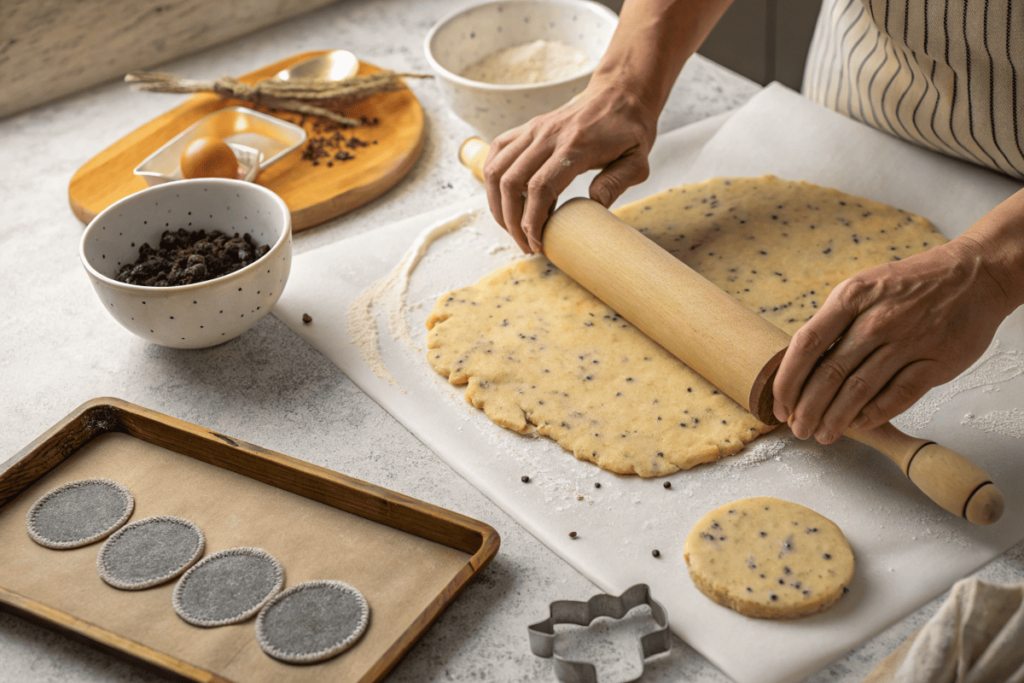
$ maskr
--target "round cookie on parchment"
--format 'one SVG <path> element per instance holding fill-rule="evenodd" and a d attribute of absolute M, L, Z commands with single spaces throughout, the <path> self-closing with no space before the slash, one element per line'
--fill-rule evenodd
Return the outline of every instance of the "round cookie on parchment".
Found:
<path fill-rule="evenodd" d="M 26 515 L 26 528 L 31 540 L 45 547 L 64 550 L 81 547 L 103 539 L 125 524 L 133 512 L 134 500 L 130 491 L 123 485 L 108 479 L 85 479 L 70 482 L 48 492 L 37 500 Z"/>
<path fill-rule="evenodd" d="M 187 520 L 171 516 L 154 516 L 139 520 L 121 528 L 107 539 L 101 547 L 97 559 L 97 569 L 104 582 L 116 588 L 124 590 L 140 590 L 164 583 L 180 575 L 202 556 L 205 546 L 205 536 L 195 524 Z"/>
<path fill-rule="evenodd" d="M 176 584 L 172 597 L 173 608 L 182 619 L 195 626 L 213 627 L 242 622 L 257 614 L 268 601 L 281 590 L 284 583 L 284 569 L 276 559 L 262 548 L 237 547 L 217 552 L 204 558 L 185 572 Z"/>
<path fill-rule="evenodd" d="M 692 580 L 699 590 L 714 601 L 747 616 L 772 619 L 788 619 L 811 615 L 829 608 L 843 595 L 853 576 L 855 565 L 854 554 L 846 538 L 837 525 L 815 511 L 798 504 L 769 497 L 756 497 L 735 501 L 710 512 L 693 527 L 685 542 L 684 555 Z"/>
<path fill-rule="evenodd" d="M 288 663 L 305 664 L 327 660 L 352 647 L 363 634 L 368 624 L 369 607 L 362 593 L 344 582 L 333 580 L 318 580 L 295 585 L 276 595 L 259 613 L 256 624 L 256 639 L 262 650 L 274 658 Z"/>

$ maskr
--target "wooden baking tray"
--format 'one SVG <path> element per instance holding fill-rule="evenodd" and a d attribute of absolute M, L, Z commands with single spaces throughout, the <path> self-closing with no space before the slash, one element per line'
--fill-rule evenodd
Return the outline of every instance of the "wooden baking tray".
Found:
<path fill-rule="evenodd" d="M 276 192 L 290 207 L 294 231 L 299 231 L 348 212 L 378 197 L 400 181 L 419 158 L 424 143 L 424 116 L 419 102 L 410 89 L 379 94 L 345 109 L 344 115 L 357 119 L 362 116 L 380 121 L 375 125 L 340 131 L 345 139 L 355 136 L 369 145 L 353 149 L 342 147 L 356 157 L 346 161 L 333 161 L 330 167 L 324 158 L 317 166 L 302 158 L 303 146 L 277 162 L 257 177 L 256 182 Z M 206 115 L 228 106 L 252 106 L 247 103 L 202 92 L 132 132 L 97 155 L 76 172 L 69 183 L 69 201 L 75 215 L 86 223 L 113 202 L 148 187 L 145 180 L 134 174 L 134 169 L 151 154 L 175 136 Z M 322 50 L 297 54 L 238 78 L 242 82 L 252 84 L 302 60 L 326 52 Z M 375 73 L 382 69 L 361 61 L 359 75 Z M 313 137 L 314 117 L 308 117 L 303 125 Z M 297 123 L 303 117 L 281 112 L 281 117 Z"/>
<path fill-rule="evenodd" d="M 181 681 L 380 681 L 464 587 L 496 555 L 500 537 L 489 525 L 405 496 L 116 399 L 102 398 L 87 402 L 23 450 L 0 478 L 0 607 Z M 174 581 L 143 591 L 119 591 L 102 583 L 94 566 L 100 543 L 68 551 L 49 550 L 32 542 L 25 531 L 25 512 L 39 496 L 64 482 L 101 475 L 126 484 L 136 498 L 132 521 L 156 514 L 173 514 L 193 520 L 207 536 L 206 554 L 241 545 L 264 547 L 284 565 L 286 586 L 314 579 L 338 578 L 362 590 L 371 608 L 367 633 L 351 650 L 323 663 L 303 666 L 284 664 L 262 653 L 254 638 L 254 620 L 208 630 L 188 625 L 175 614 L 170 603 Z"/>

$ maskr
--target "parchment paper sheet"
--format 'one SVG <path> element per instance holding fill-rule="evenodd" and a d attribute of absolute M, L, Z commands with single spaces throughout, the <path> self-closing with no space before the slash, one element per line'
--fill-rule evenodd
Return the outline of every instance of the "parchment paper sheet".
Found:
<path fill-rule="evenodd" d="M 373 665 L 470 558 L 466 553 L 414 536 L 125 435 L 114 433 L 99 436 L 0 510 L 0 586 L 231 680 L 249 682 L 298 681 L 356 681 Z M 233 546 L 263 547 L 284 565 L 286 587 L 311 580 L 339 579 L 362 591 L 370 607 L 369 625 L 362 639 L 350 650 L 327 662 L 305 666 L 283 664 L 263 653 L 254 638 L 255 618 L 233 625 L 207 629 L 191 626 L 177 616 L 170 602 L 175 581 L 142 591 L 120 591 L 105 584 L 97 574 L 96 559 L 101 543 L 66 551 L 47 549 L 32 542 L 25 529 L 25 514 L 37 498 L 67 481 L 101 476 L 125 484 L 136 499 L 131 522 L 155 515 L 175 515 L 195 522 L 206 536 L 205 556 Z"/>
<path fill-rule="evenodd" d="M 424 359 L 424 319 L 440 293 L 473 282 L 513 258 L 517 249 L 486 213 L 434 245 L 412 279 L 406 322 L 420 349 L 410 349 L 390 334 L 386 311 L 378 315 L 383 358 L 402 389 L 376 376 L 350 340 L 346 319 L 349 304 L 361 291 L 392 270 L 419 234 L 437 222 L 486 205 L 481 196 L 298 256 L 286 290 L 273 312 L 318 349 L 453 468 L 604 591 L 617 593 L 642 580 L 667 609 L 672 630 L 739 683 L 777 683 L 801 680 L 945 591 L 955 582 L 1024 537 L 1024 460 L 1020 438 L 962 424 L 967 411 L 982 416 L 1024 407 L 1024 310 L 1006 320 L 985 365 L 961 387 L 956 382 L 932 390 L 906 431 L 938 441 L 967 455 L 989 471 L 1008 499 L 1004 519 L 993 527 L 977 528 L 935 507 L 882 455 L 846 438 L 829 448 L 794 440 L 786 429 L 761 437 L 735 456 L 668 477 L 672 489 L 663 489 L 663 480 L 616 476 L 579 461 L 546 440 L 522 437 L 495 426 L 431 369 Z M 922 214 L 952 238 L 1019 187 L 1007 178 L 913 146 L 824 109 L 779 86 L 770 86 L 733 114 L 660 136 L 651 155 L 651 178 L 626 193 L 620 203 L 636 200 L 670 187 L 723 174 L 751 176 L 769 173 L 835 187 Z M 771 495 L 805 505 L 836 521 L 852 543 L 859 565 L 849 594 L 827 613 L 787 623 L 748 619 L 712 603 L 692 586 L 681 552 L 691 526 L 708 511 L 741 497 Z M 562 198 L 586 194 L 586 179 L 575 182 Z M 540 600 L 583 599 L 590 596 L 550 594 Z M 305 311 L 314 316 L 311 325 L 300 322 Z M 532 476 L 529 486 L 518 481 L 523 473 Z"/>

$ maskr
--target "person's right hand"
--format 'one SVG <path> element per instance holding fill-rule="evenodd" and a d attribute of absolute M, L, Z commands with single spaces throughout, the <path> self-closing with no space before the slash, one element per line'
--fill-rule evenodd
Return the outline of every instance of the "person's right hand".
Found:
<path fill-rule="evenodd" d="M 484 177 L 490 210 L 497 221 L 515 240 L 525 253 L 541 250 L 541 232 L 560 194 L 576 176 L 588 170 L 603 168 L 590 185 L 590 197 L 607 208 L 629 187 L 645 180 L 649 173 L 648 156 L 655 139 L 658 113 L 625 87 L 592 82 L 582 94 L 560 109 L 538 117 L 497 137 L 492 144 L 484 166 Z"/>

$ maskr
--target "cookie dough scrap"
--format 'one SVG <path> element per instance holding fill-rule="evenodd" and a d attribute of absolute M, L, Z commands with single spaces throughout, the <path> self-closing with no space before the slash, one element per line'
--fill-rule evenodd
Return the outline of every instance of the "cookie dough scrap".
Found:
<path fill-rule="evenodd" d="M 553 439 L 577 457 L 614 472 L 653 476 L 666 475 L 735 453 L 754 438 L 770 429 L 610 309 L 540 255 L 499 269 L 476 284 L 440 296 L 427 320 L 427 361 L 454 385 L 467 385 L 465 399 L 501 426 L 523 434 L 535 432 Z M 766 176 L 758 178 L 721 178 L 672 189 L 616 210 L 618 216 L 675 256 L 790 335 L 806 322 L 839 282 L 868 267 L 900 259 L 946 241 L 927 220 L 875 202 L 811 184 Z"/>
<path fill-rule="evenodd" d="M 774 619 L 788 619 L 811 615 L 828 609 L 843 595 L 852 578 L 855 567 L 854 553 L 838 526 L 815 511 L 798 504 L 769 497 L 755 497 L 729 503 L 709 513 L 695 525 L 685 541 L 684 554 L 691 578 L 698 589 L 715 602 L 750 617 Z"/>

